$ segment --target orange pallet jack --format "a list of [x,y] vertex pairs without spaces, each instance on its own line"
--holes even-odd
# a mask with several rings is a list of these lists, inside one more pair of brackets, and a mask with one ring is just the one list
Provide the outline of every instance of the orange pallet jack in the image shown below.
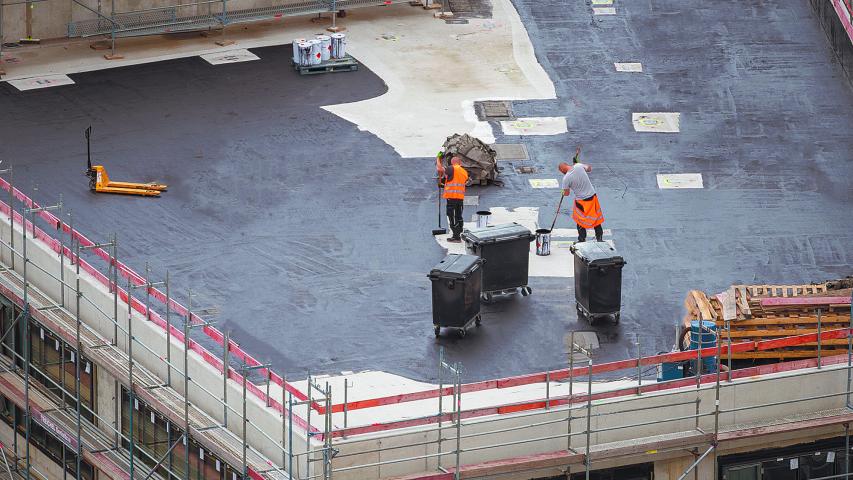
[[89,178],[89,187],[92,192],[147,196],[160,196],[160,193],[167,190],[168,186],[164,184],[152,183],[138,183],[111,181],[104,166],[100,165],[92,165],[90,149],[90,139],[92,127],[90,125],[85,132],[87,143],[87,170],[85,173]]

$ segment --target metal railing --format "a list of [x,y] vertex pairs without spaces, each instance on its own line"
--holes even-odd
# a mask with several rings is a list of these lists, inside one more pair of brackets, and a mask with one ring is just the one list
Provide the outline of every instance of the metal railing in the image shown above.
[[121,37],[141,36],[225,28],[229,25],[293,16],[330,13],[333,30],[336,26],[337,15],[339,11],[365,7],[382,6],[405,2],[408,0],[286,0],[283,4],[233,10],[229,9],[229,0],[208,0],[129,11],[115,11],[114,0],[111,4],[110,13],[106,14],[85,5],[78,0],[71,1],[93,14],[95,18],[67,23],[67,36],[71,38],[78,37],[82,38],[109,34],[112,40],[113,55],[115,51],[115,38]]

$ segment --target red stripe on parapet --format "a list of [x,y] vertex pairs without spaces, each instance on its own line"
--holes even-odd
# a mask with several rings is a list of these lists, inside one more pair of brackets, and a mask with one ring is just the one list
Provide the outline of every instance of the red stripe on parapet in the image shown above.
[[[576,367],[571,371],[567,369],[529,374],[462,385],[462,393],[468,393],[487,390],[508,388],[544,382],[548,379],[552,381],[562,381],[570,378],[585,377],[589,372],[588,366]],[[442,392],[436,389],[348,402],[346,407],[348,411],[422,400],[452,395],[452,387],[445,387]],[[700,353],[696,350],[688,350],[640,358],[640,366],[645,366],[696,359]],[[598,374],[637,368],[637,358],[592,365],[592,374]],[[817,341],[807,338],[788,337],[771,342],[783,342],[764,349],[802,344]],[[731,352],[737,353],[755,350],[760,342],[740,342],[731,346]],[[717,347],[702,348],[701,354],[703,358],[717,355]],[[333,413],[344,412],[344,404],[337,404],[332,407]],[[728,354],[728,345],[721,345],[720,354]],[[840,338],[835,336],[824,336],[823,338]],[[842,333],[833,335],[846,335]]]
[[[58,254],[63,254],[73,262],[79,262],[80,268],[92,276],[102,284],[110,288],[116,288],[115,284],[102,273],[86,261],[76,257],[70,249],[16,212],[13,213],[14,220],[25,227],[28,232],[32,232],[32,236],[45,244]],[[40,216],[72,236],[82,246],[94,246],[93,242],[48,212],[40,212]],[[209,364],[221,372],[223,365],[221,359],[198,343],[190,339],[190,349],[196,352]],[[116,262],[117,270],[134,285],[145,285],[145,279],[120,262]],[[258,361],[246,353],[234,342],[229,339],[230,353],[251,366],[261,365]],[[290,383],[285,382],[281,376],[271,374],[271,379],[302,401],[308,397]],[[224,344],[224,335],[212,326],[203,327],[206,334],[220,345]],[[149,319],[165,331],[167,327],[166,321],[155,312],[148,310]],[[30,208],[38,208],[39,205],[31,200],[15,188],[13,195]],[[144,316],[147,310],[143,302],[131,296],[131,308]],[[90,250],[110,264],[111,256],[101,248],[94,248]],[[160,300],[165,304],[166,296],[156,288],[149,288],[149,294],[154,298]],[[170,298],[171,308],[186,317],[187,309]],[[177,341],[184,342],[183,333],[173,325],[168,328]],[[299,416],[294,414],[294,423],[303,428],[308,428],[307,422]],[[262,390],[256,388],[251,391],[262,400],[271,402]],[[118,287],[119,296],[123,303],[127,304],[128,298],[127,291]],[[229,378],[242,383],[242,377],[229,368]],[[4,202],[0,202],[0,212],[8,215],[11,208]],[[0,177],[0,188],[9,191],[9,183]],[[197,316],[193,315],[193,319],[201,321]],[[315,409],[320,406],[314,403]],[[317,430],[311,426],[312,432]]]
[[[37,214],[50,224],[68,234],[82,246],[90,247],[96,244],[78,231],[73,229],[50,212],[44,211]],[[61,243],[27,221],[27,229],[35,232],[35,237],[47,244],[57,253],[64,252],[68,258],[73,258],[73,252],[68,248],[61,248]],[[143,285],[147,282],[144,278],[122,262],[116,261],[115,265],[117,270],[122,277],[130,280],[132,285],[137,286]],[[248,366],[257,366],[262,364],[242,349],[236,342],[229,341],[230,353],[239,360],[245,361]],[[206,335],[224,348],[224,335],[217,329],[211,326],[207,326],[202,329]],[[301,401],[307,399],[306,395],[295,387],[283,381],[282,377],[276,376],[279,384]],[[14,187],[12,191],[15,198],[22,202],[29,208],[39,208],[38,204]],[[85,270],[96,277],[103,284],[109,286],[111,282],[102,274],[85,262],[81,260],[81,266],[86,265]],[[190,313],[185,306],[170,298],[168,302],[170,309],[185,317]],[[148,289],[148,294],[154,299],[166,306],[167,300],[165,293],[156,288],[152,287]],[[109,264],[113,261],[110,254],[102,248],[92,248],[92,252]],[[132,308],[138,312],[144,314],[145,310],[143,303],[137,300],[132,300]],[[11,185],[4,179],[0,178],[0,188],[9,192]],[[204,321],[196,315],[191,313],[191,323],[198,324]],[[209,352],[201,355],[208,359],[219,358]],[[14,213],[15,220],[20,223],[23,221],[19,213]],[[4,202],[2,211],[8,215],[9,209]],[[165,329],[165,322],[155,322]],[[221,370],[221,361],[214,365]],[[266,375],[266,368],[261,373]],[[315,410],[320,406],[315,404]]]
[[846,6],[841,4],[840,0],[832,0],[833,6],[847,34],[849,40],[853,43],[853,26],[847,14],[853,14],[853,12],[848,12]]
[[[382,423],[344,429],[334,431],[332,437],[351,436],[432,424],[441,421],[453,421],[456,416],[452,413],[445,413],[440,418],[436,416]],[[731,379],[738,379],[815,367],[818,359],[805,359],[753,367],[732,371]],[[546,408],[546,399],[535,400],[500,406],[463,411],[462,419],[540,409]],[[672,390],[696,385],[695,376],[672,381],[646,384],[639,387],[641,393],[649,393]],[[551,407],[588,402],[589,397],[586,393],[565,397],[556,397],[547,400],[547,405]],[[634,386],[610,391],[593,393],[590,399],[599,400],[637,394],[638,387]],[[847,361],[846,354],[822,358],[821,365],[826,366],[841,364]],[[703,386],[717,382],[717,373],[702,375],[700,381]],[[725,382],[729,377],[727,373],[720,372],[720,379]]]

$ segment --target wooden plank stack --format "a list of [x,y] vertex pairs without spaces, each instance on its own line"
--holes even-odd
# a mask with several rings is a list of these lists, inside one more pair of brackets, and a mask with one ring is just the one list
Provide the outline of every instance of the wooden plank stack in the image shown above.
[[[686,311],[685,325],[694,320],[708,320],[716,323],[723,344],[766,340],[818,332],[818,312],[820,312],[820,328],[822,332],[850,326],[850,307],[849,302],[853,281],[849,278],[844,280],[806,285],[734,285],[724,292],[711,296],[697,290],[690,291],[685,300]],[[755,351],[731,354],[733,359],[764,359],[777,360],[811,358],[817,357],[817,342],[790,347],[786,347],[768,351]],[[847,354],[847,338],[821,341],[821,356]],[[836,304],[840,297],[846,298],[845,302]],[[767,300],[765,299],[783,298],[788,300]]]

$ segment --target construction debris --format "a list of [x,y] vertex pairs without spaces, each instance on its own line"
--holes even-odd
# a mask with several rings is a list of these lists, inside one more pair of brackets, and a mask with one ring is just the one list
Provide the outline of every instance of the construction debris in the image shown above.
[[497,180],[498,172],[496,161],[496,151],[482,141],[467,134],[460,135],[456,134],[447,138],[442,149],[445,153],[444,158],[448,161],[454,156],[459,156],[462,160],[462,166],[469,172],[469,185],[485,185],[492,183],[501,185]]
[[[815,333],[850,327],[850,305],[853,277],[840,280],[806,285],[734,285],[724,292],[711,296],[697,290],[690,291],[685,300],[687,311],[685,325],[694,320],[707,320],[716,322],[722,344],[748,342]],[[741,352],[732,352],[732,359],[776,359],[813,358],[818,356],[818,342],[813,342],[770,350]],[[847,353],[847,337],[820,341],[821,356],[829,356]]]

